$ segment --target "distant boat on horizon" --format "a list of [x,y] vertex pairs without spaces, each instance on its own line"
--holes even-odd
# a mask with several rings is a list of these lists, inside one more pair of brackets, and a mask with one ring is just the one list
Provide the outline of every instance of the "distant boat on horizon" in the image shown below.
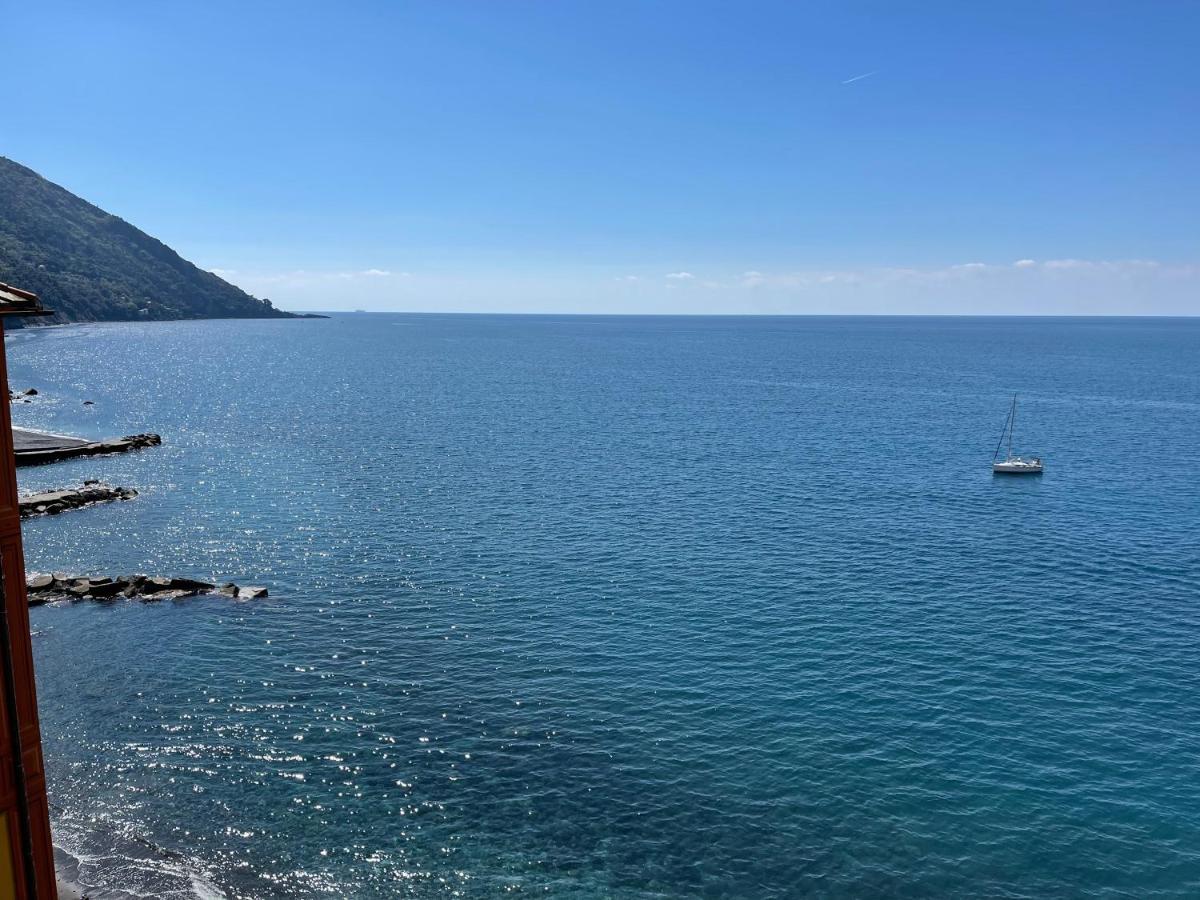
[[[1043,473],[1043,463],[1040,457],[1027,457],[1014,456],[1012,446],[1017,400],[1018,395],[1014,394],[1010,410],[993,458],[992,470],[994,474],[1029,475],[1039,475]],[[999,453],[1007,435],[1007,454],[1004,460],[999,460]]]

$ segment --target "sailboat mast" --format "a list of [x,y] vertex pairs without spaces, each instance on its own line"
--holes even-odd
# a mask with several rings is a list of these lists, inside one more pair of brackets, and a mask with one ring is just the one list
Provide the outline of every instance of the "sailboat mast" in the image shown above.
[[1005,422],[999,439],[996,446],[993,457],[993,463],[999,458],[999,451],[1004,445],[1006,434],[1008,434],[1010,421],[1012,416],[1012,410],[1010,406],[1010,411],[1006,416]]
[[1013,432],[1015,425],[1015,416],[1017,395],[1014,394],[1010,415],[1009,439],[1008,444],[1008,458],[1011,459],[1013,455],[1012,452],[1012,446]]

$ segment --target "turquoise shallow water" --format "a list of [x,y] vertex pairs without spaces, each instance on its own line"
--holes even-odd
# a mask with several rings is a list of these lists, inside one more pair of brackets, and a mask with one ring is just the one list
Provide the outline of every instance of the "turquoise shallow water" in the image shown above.
[[[18,424],[97,436],[156,430],[166,443],[153,451],[22,471],[27,489],[98,476],[143,491],[138,500],[26,523],[29,569],[187,574],[271,585],[270,601],[53,606],[32,611],[46,754],[58,841],[99,896],[360,897],[1047,897],[1185,897],[1200,893],[1200,321],[1142,320],[583,318],[360,315],[317,321],[84,326],[19,334],[9,342],[13,387],[38,386],[38,401],[13,408]],[[1012,393],[1019,390],[1018,449],[1046,455],[1042,479],[992,479],[988,465]]]

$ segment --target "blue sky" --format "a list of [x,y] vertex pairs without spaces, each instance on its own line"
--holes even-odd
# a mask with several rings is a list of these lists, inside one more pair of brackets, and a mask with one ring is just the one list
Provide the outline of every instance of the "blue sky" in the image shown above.
[[0,154],[12,157],[163,240],[197,263],[287,307],[570,312],[1200,313],[1200,73],[1200,5],[1193,3],[824,3],[428,2],[60,2],[6,3],[5,115],[0,119]]

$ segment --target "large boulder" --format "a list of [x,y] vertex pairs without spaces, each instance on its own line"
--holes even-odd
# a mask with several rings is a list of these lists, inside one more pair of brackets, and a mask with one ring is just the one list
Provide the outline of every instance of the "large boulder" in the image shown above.
[[31,592],[49,591],[53,588],[55,581],[54,576],[47,574],[35,575],[27,581],[27,590]]
[[187,591],[204,592],[212,591],[215,587],[213,584],[197,580],[185,578],[172,578],[169,585],[170,589]]

